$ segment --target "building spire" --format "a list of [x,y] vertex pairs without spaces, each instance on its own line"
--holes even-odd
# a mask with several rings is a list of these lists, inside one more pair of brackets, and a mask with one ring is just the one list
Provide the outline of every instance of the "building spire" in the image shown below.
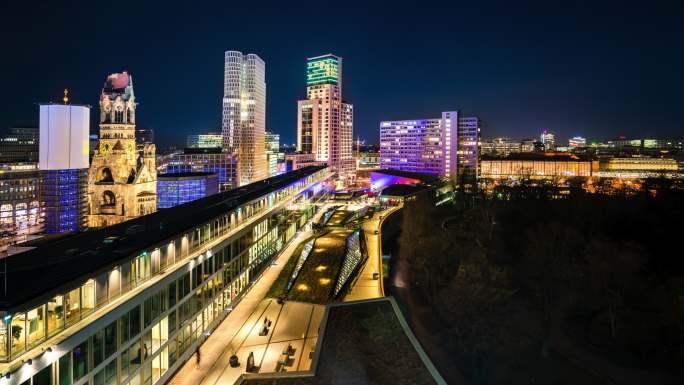
[[63,92],[64,94],[63,99],[62,99],[65,105],[68,104],[69,100],[68,94],[69,92],[67,88],[65,88]]

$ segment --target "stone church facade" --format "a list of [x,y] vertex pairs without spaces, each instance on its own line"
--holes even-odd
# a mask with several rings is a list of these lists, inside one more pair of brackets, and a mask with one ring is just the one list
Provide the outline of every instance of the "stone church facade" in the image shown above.
[[130,219],[156,211],[157,200],[156,187],[157,174],[155,163],[155,144],[147,143],[140,147],[136,146],[135,127],[135,113],[137,104],[134,97],[132,77],[126,72],[112,74],[108,76],[100,97],[100,131],[98,147],[94,155],[90,166],[88,185],[90,214],[88,222],[90,227],[101,227],[113,225]]

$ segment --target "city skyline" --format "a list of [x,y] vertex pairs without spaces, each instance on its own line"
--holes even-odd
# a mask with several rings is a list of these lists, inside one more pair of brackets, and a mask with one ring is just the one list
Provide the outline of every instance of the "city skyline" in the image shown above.
[[[233,49],[256,53],[269,65],[265,76],[269,85],[266,129],[281,135],[282,143],[296,142],[296,105],[305,76],[301,63],[305,58],[332,51],[346,59],[348,65],[346,93],[355,104],[356,135],[375,143],[378,137],[377,126],[380,121],[432,116],[455,105],[477,113],[489,127],[484,136],[534,137],[543,127],[552,130],[561,140],[579,135],[589,139],[619,137],[673,137],[682,131],[676,115],[682,78],[678,71],[683,59],[681,53],[657,48],[671,46],[682,27],[675,23],[679,8],[661,4],[644,11],[627,7],[594,6],[591,13],[582,4],[568,9],[562,15],[542,4],[526,4],[514,10],[495,6],[410,7],[398,3],[390,12],[396,25],[414,13],[419,27],[418,32],[379,27],[386,10],[378,5],[369,6],[358,20],[358,27],[337,32],[320,31],[315,39],[289,39],[310,26],[298,25],[301,9],[266,8],[257,23],[240,32],[241,21],[228,28],[217,22],[227,11],[218,7],[165,11],[143,4],[127,17],[135,32],[121,31],[120,39],[129,49],[111,54],[94,49],[104,36],[95,22],[106,11],[97,6],[84,6],[78,20],[71,16],[69,5],[53,11],[42,8],[25,13],[37,22],[35,30],[25,31],[27,37],[8,41],[8,51],[17,52],[14,60],[3,62],[3,72],[18,74],[6,80],[0,129],[35,123],[34,102],[60,98],[63,87],[69,87],[74,103],[97,105],[95,90],[103,74],[127,70],[136,74],[145,112],[139,118],[139,126],[156,129],[159,145],[181,144],[187,134],[216,131],[221,123],[222,52]],[[144,25],[150,16],[168,17],[168,25],[179,25],[174,29],[164,29],[163,34]],[[325,22],[342,27],[345,19],[362,11],[351,3],[339,16]],[[422,53],[439,52],[448,41],[467,56],[448,52],[433,56],[406,54],[420,48]],[[64,45],[45,34],[54,29],[70,37]],[[456,23],[439,23],[448,14],[472,14]],[[179,101],[170,114],[165,95]],[[91,59],[86,61],[67,60],[76,52]],[[12,19],[1,28],[21,30]],[[21,12],[23,5],[11,4],[8,13]],[[630,26],[635,23],[643,27],[637,36]],[[49,66],[36,55],[50,55]],[[30,49],[21,45],[31,39]]]

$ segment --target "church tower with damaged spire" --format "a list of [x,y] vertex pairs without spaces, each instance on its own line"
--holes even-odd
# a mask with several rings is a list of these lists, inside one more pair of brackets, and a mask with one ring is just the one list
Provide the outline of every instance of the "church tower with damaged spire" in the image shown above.
[[136,146],[135,130],[136,104],[133,88],[132,76],[125,72],[115,73],[108,76],[100,96],[99,144],[90,165],[88,186],[90,214],[88,222],[90,227],[102,227],[112,225],[156,211],[156,188],[155,145],[147,142],[141,149]]

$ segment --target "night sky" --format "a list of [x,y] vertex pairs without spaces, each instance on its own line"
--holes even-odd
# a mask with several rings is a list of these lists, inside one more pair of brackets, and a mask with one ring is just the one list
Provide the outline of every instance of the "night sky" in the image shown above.
[[225,0],[212,5],[202,1],[180,2],[47,2],[41,5],[9,0],[0,5],[2,50],[0,61],[3,83],[0,95],[0,130],[14,125],[37,124],[37,102],[59,101],[64,87],[70,88],[73,102],[94,105],[91,121],[96,129],[98,95],[108,73],[126,70],[132,74],[138,103],[137,126],[155,129],[158,145],[183,144],[185,135],[219,130],[223,84],[223,51],[234,50],[258,54],[267,64],[267,129],[281,134],[291,144],[296,138],[296,101],[305,97],[305,58],[331,52],[344,57],[344,97],[355,106],[354,135],[376,142],[380,120],[437,117],[443,110],[459,109],[466,115],[478,115],[483,121],[483,136],[536,137],[542,128],[549,128],[563,140],[577,134],[597,141],[620,136],[683,137],[682,113],[684,102],[684,2],[643,1],[633,6],[623,2],[511,2],[452,1],[439,5],[424,0],[415,2],[281,1],[269,6],[266,2]]

